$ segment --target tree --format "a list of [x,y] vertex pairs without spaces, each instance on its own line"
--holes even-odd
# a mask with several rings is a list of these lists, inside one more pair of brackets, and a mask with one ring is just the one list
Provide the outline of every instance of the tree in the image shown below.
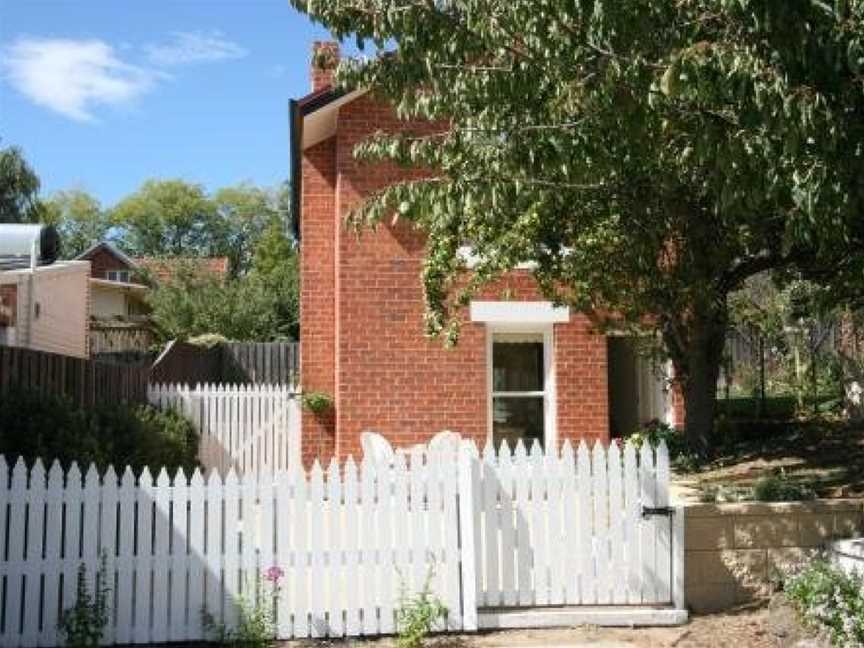
[[224,281],[212,275],[196,272],[193,266],[180,267],[171,281],[160,283],[147,295],[152,311],[150,316],[160,340],[185,339],[207,334],[217,334],[231,340],[250,341],[263,341],[296,339],[298,330],[299,294],[296,256],[293,252],[270,272],[253,271],[241,277]]
[[293,242],[286,233],[284,224],[281,219],[274,219],[267,226],[257,243],[254,252],[252,267],[255,272],[268,275],[278,271],[282,266],[292,263],[296,254]]
[[222,232],[216,208],[201,186],[180,180],[147,180],[140,189],[120,202],[112,212],[112,223],[121,228],[123,244],[134,254],[145,256],[208,256],[218,253],[222,239]]
[[[860,0],[813,1],[795,0],[582,0],[565,4],[556,0],[358,0],[325,2],[291,1],[338,36],[394,50],[376,58],[342,61],[336,75],[341,86],[371,88],[393,103],[402,118],[428,120],[439,125],[438,133],[383,134],[357,147],[358,157],[430,169],[430,177],[398,183],[374,195],[351,215],[355,223],[376,222],[392,214],[417,221],[430,235],[423,275],[429,332],[455,340],[465,305],[477,288],[524,261],[535,261],[538,283],[549,298],[598,314],[613,313],[617,325],[656,328],[672,360],[685,403],[685,434],[692,445],[707,450],[715,408],[715,392],[729,316],[726,298],[750,276],[765,270],[853,268],[863,249],[864,99],[859,83],[864,61],[864,3]],[[469,275],[457,252],[467,243],[480,261]]]
[[8,147],[0,150],[0,223],[22,223],[38,221],[40,210],[37,197],[40,187],[39,178],[24,158],[20,149],[16,147]]
[[67,258],[74,258],[107,236],[110,226],[108,216],[96,198],[81,190],[69,190],[56,192],[44,203],[44,222],[55,225],[60,236],[63,256]]
[[247,184],[241,184],[236,186],[223,188],[216,192],[213,199],[219,219],[220,233],[220,244],[223,252],[231,261],[231,269],[234,276],[241,275],[250,269],[255,246],[269,223],[278,217],[274,196],[263,189]]

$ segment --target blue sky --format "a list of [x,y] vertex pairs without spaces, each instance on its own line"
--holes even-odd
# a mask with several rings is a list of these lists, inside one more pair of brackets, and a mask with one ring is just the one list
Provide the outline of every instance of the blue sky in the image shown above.
[[0,0],[0,146],[19,145],[42,180],[44,193],[73,187],[88,190],[108,206],[137,188],[145,179],[178,177],[204,184],[209,190],[244,181],[274,186],[289,174],[288,101],[309,91],[308,65],[312,40],[328,39],[328,32],[294,10],[286,0]]

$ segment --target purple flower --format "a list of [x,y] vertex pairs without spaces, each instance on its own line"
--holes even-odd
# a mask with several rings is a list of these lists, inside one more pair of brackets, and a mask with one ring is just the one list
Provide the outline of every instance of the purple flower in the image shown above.
[[279,581],[284,575],[283,569],[276,565],[273,565],[266,570],[264,574],[265,579],[277,585]]

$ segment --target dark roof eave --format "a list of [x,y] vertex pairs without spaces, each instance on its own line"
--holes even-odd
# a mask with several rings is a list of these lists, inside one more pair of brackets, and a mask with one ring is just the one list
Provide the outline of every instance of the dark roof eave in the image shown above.
[[323,108],[347,94],[346,90],[328,87],[309,94],[299,99],[292,99],[289,103],[290,138],[291,159],[290,164],[291,198],[293,233],[295,240],[299,242],[301,237],[301,186],[302,178],[301,169],[303,120],[306,116]]

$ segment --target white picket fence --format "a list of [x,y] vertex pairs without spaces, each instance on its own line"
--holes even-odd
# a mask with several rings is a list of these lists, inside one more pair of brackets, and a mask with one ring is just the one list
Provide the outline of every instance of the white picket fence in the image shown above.
[[299,465],[301,448],[300,415],[299,395],[291,385],[226,385],[206,384],[193,387],[183,384],[157,384],[149,386],[148,395],[151,404],[163,409],[173,408],[193,422],[200,435],[199,461],[207,470],[216,469],[224,476],[232,467],[240,476],[251,473],[274,474],[280,471],[290,470]]
[[317,462],[308,475],[298,470],[263,477],[193,473],[190,480],[180,471],[172,480],[164,470],[154,479],[146,470],[136,479],[128,468],[120,477],[110,467],[101,477],[92,465],[83,477],[75,464],[65,474],[55,462],[47,473],[39,461],[29,471],[20,459],[11,470],[0,460],[0,624],[0,646],[56,646],[58,613],[74,603],[77,569],[84,562],[91,580],[104,555],[111,612],[104,643],[133,644],[199,640],[208,636],[201,610],[230,626],[237,621],[241,598],[253,596],[265,570],[274,565],[285,571],[274,609],[280,638],[367,636],[394,633],[400,592],[417,593],[427,582],[449,610],[445,629],[452,631],[535,623],[521,618],[507,622],[507,609],[536,610],[551,606],[585,606],[626,603],[623,622],[638,622],[636,603],[649,606],[653,623],[681,621],[681,615],[660,619],[656,603],[683,608],[683,545],[672,551],[669,519],[642,515],[642,506],[660,506],[667,496],[668,461],[664,446],[658,452],[625,450],[565,446],[560,453],[517,447],[515,453],[486,451],[481,458],[472,443],[464,443],[458,452],[398,454],[392,464],[332,462],[325,472]]

